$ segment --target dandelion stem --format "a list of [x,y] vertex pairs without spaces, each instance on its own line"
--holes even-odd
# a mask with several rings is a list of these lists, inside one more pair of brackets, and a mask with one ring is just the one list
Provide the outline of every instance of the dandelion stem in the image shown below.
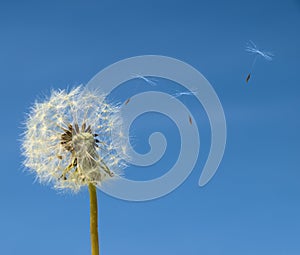
[[90,231],[91,245],[91,249],[92,255],[99,255],[99,250],[98,231],[98,212],[97,199],[97,195],[96,188],[94,184],[90,183],[88,187],[89,188],[90,200]]

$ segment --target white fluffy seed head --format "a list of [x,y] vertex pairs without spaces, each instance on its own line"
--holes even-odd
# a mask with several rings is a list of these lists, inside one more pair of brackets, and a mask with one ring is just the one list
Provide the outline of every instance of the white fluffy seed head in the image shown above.
[[58,91],[52,91],[50,98],[43,102],[35,103],[31,110],[26,121],[26,125],[22,145],[23,155],[25,156],[24,165],[32,171],[36,173],[37,178],[42,182],[52,183],[56,189],[70,189],[75,192],[80,190],[81,187],[92,183],[100,187],[102,182],[119,176],[126,165],[127,151],[127,142],[125,137],[117,135],[122,132],[122,120],[119,107],[105,102],[105,96],[97,91],[92,91],[79,86],[68,92],[64,90]]

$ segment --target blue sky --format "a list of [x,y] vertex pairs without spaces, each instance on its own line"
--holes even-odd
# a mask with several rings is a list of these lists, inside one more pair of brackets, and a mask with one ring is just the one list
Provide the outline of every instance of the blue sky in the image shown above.
[[[228,132],[226,152],[216,175],[206,186],[200,188],[197,184],[209,147],[209,125],[201,107],[191,100],[183,100],[191,109],[199,126],[203,143],[199,160],[192,174],[178,189],[163,198],[141,203],[118,200],[99,192],[100,222],[100,241],[103,254],[133,254],[246,255],[295,255],[300,253],[300,187],[299,148],[300,78],[299,74],[300,58],[300,2],[295,0],[277,1],[232,1],[175,1],[100,0],[90,1],[1,1],[0,6],[0,70],[1,75],[0,112],[2,117],[0,150],[2,174],[0,189],[0,253],[9,255],[22,254],[89,254],[89,224],[88,191],[83,189],[78,195],[59,194],[49,187],[34,182],[34,176],[22,170],[19,139],[25,114],[36,98],[49,94],[50,88],[65,88],[88,82],[98,71],[119,60],[129,57],[147,54],[165,55],[185,61],[200,71],[212,84],[222,103],[226,117]],[[176,130],[170,131],[172,124],[168,119],[150,114],[138,120],[134,129],[140,142],[137,146],[141,151],[148,151],[144,138],[153,131],[158,130],[166,133],[172,144],[164,159],[145,173],[147,179],[159,176],[177,155]],[[259,46],[276,54],[272,63],[258,59],[249,84],[244,83],[254,57],[245,52],[246,42],[252,39]],[[128,168],[128,176],[139,179],[146,178],[138,169]],[[146,124],[149,129],[141,131]],[[159,121],[151,121],[157,117]]]

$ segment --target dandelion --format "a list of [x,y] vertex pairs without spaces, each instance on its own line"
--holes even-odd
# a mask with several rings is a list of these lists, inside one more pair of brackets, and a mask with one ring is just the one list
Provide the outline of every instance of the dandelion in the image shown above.
[[26,121],[26,129],[24,133],[22,146],[24,158],[24,165],[37,175],[35,176],[40,182],[52,184],[55,189],[64,190],[69,190],[77,192],[84,186],[88,186],[90,195],[91,227],[92,255],[99,254],[98,247],[97,206],[96,187],[98,187],[105,181],[111,180],[120,176],[122,169],[127,166],[125,162],[126,154],[126,142],[121,130],[122,122],[118,106],[110,104],[105,101],[105,95],[101,94],[97,91],[91,91],[80,86],[68,92],[64,90],[58,91],[53,91],[49,99],[43,102],[39,102],[35,103],[30,112]]
[[259,56],[263,58],[268,61],[271,61],[273,56],[275,56],[272,53],[260,50],[257,47],[254,43],[254,42],[250,40],[249,43],[246,48],[246,51],[256,55],[255,56],[254,59],[252,63],[251,69],[246,79],[247,84],[250,79],[251,75],[252,72],[257,59]]

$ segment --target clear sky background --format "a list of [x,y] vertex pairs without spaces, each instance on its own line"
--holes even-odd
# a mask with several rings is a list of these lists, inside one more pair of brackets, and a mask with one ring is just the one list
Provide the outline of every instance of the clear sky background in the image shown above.
[[[51,88],[65,88],[88,82],[98,71],[119,60],[137,55],[152,54],[165,55],[183,60],[198,69],[212,84],[222,103],[227,120],[228,136],[226,151],[222,162],[214,178],[204,187],[198,187],[198,180],[209,149],[209,123],[201,107],[191,98],[181,98],[190,108],[199,126],[202,139],[201,155],[194,170],[187,180],[176,190],[163,198],[141,203],[118,200],[99,192],[100,222],[100,239],[102,254],[161,255],[165,254],[214,255],[300,255],[300,136],[299,132],[300,124],[300,0],[207,1],[185,0],[174,1],[168,0],[140,1],[136,0],[60,1],[29,1],[0,1],[0,60],[1,88],[0,92],[1,136],[0,144],[1,174],[0,197],[0,254],[12,255],[21,254],[70,254],[75,255],[90,254],[89,229],[89,199],[87,189],[76,195],[59,193],[50,187],[34,183],[34,176],[23,171],[19,140],[26,112],[37,97],[48,95]],[[137,139],[137,149],[144,153],[149,149],[146,140],[148,134],[157,130],[164,132],[171,145],[167,150],[166,157],[149,169],[127,168],[126,175],[134,179],[150,179],[161,175],[178,155],[178,134],[173,124],[161,115],[150,114],[137,120],[133,131]],[[248,85],[245,81],[254,57],[245,52],[246,43],[252,39],[260,47],[274,53],[274,60],[270,62],[258,59]],[[116,92],[120,99],[124,101],[128,95]]]

